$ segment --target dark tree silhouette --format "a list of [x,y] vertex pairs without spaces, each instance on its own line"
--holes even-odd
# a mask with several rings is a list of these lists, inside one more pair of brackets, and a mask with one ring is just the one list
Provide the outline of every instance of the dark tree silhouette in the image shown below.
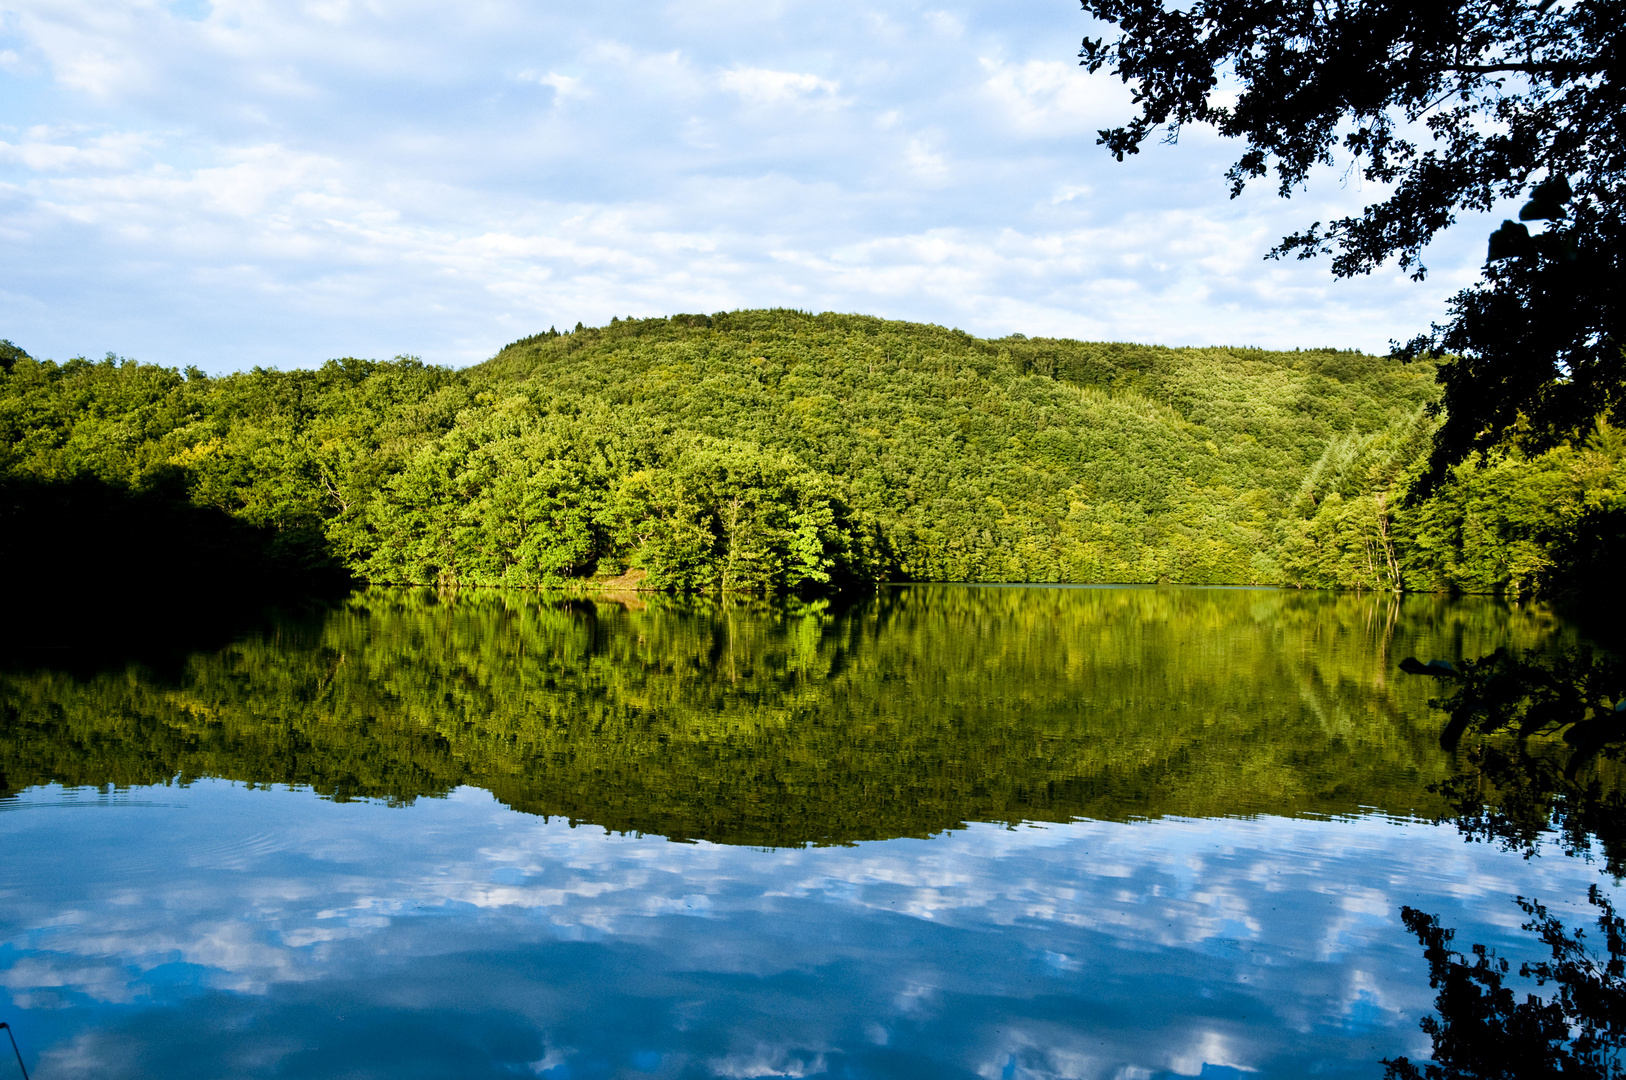
[[1436,484],[1452,465],[1510,436],[1527,449],[1543,449],[1587,431],[1600,414],[1626,422],[1626,363],[1623,359],[1622,298],[1626,293],[1626,100],[1621,89],[1623,21],[1619,0],[1406,0],[1204,0],[1170,9],[1162,0],[1083,0],[1083,9],[1117,28],[1115,38],[1086,38],[1079,56],[1091,72],[1107,68],[1134,88],[1138,115],[1098,139],[1120,161],[1160,130],[1172,141],[1186,123],[1206,123],[1247,146],[1228,174],[1233,198],[1250,181],[1273,173],[1284,198],[1306,183],[1311,169],[1349,155],[1364,178],[1389,192],[1359,215],[1310,226],[1282,240],[1271,256],[1329,254],[1338,277],[1368,273],[1391,257],[1421,279],[1423,247],[1462,212],[1489,210],[1500,199],[1529,195],[1520,220],[1546,222],[1540,234],[1509,220],[1492,236],[1483,281],[1454,297],[1450,320],[1396,350],[1402,356],[1450,356],[1441,369],[1445,416],[1420,493]]
[[[1626,868],[1625,814],[1619,783],[1605,783],[1591,765],[1601,758],[1617,763],[1626,752],[1626,668],[1613,659],[1579,651],[1519,658],[1501,650],[1480,659],[1424,664],[1409,656],[1399,664],[1403,671],[1439,679],[1448,692],[1431,704],[1451,715],[1440,741],[1450,751],[1470,732],[1483,739],[1465,752],[1465,768],[1433,790],[1447,796],[1455,822],[1468,839],[1491,841],[1533,858],[1552,829],[1565,853],[1589,857],[1595,840],[1603,850],[1606,872],[1618,879]],[[1602,1080],[1622,1076],[1626,1046],[1626,924],[1594,883],[1587,891],[1604,951],[1589,947],[1584,927],[1571,930],[1536,899],[1514,899],[1529,918],[1523,928],[1539,935],[1551,958],[1519,966],[1518,977],[1533,981],[1521,997],[1510,984],[1511,962],[1477,943],[1466,954],[1448,947],[1455,933],[1433,915],[1405,906],[1401,920],[1423,947],[1439,1015],[1424,1018],[1421,1027],[1432,1038],[1432,1061],[1418,1065],[1403,1057],[1387,1061],[1386,1080],[1475,1080],[1556,1077]],[[1567,765],[1559,765],[1561,748],[1568,751]]]
[[1626,796],[1618,781],[1618,763],[1626,758],[1626,666],[1610,657],[1572,650],[1545,656],[1519,656],[1500,650],[1482,658],[1422,664],[1410,656],[1400,663],[1401,671],[1438,678],[1446,693],[1430,704],[1449,713],[1441,738],[1442,748],[1454,752],[1469,733],[1482,737],[1463,751],[1459,772],[1430,789],[1447,797],[1451,818],[1467,838],[1495,843],[1532,857],[1552,830],[1565,853],[1584,856],[1601,847],[1608,873],[1626,876]]
[[1530,919],[1523,928],[1539,935],[1551,958],[1520,965],[1519,976],[1533,981],[1535,990],[1520,997],[1508,983],[1511,964],[1481,944],[1470,946],[1471,956],[1448,948],[1455,932],[1440,925],[1438,918],[1408,907],[1402,909],[1402,920],[1423,946],[1439,1015],[1425,1018],[1420,1025],[1433,1041],[1433,1061],[1420,1066],[1403,1057],[1386,1061],[1386,1080],[1533,1080],[1550,1077],[1571,1080],[1600,1080],[1622,1076],[1622,1052],[1626,1045],[1626,938],[1621,917],[1594,884],[1587,897],[1598,912],[1596,924],[1604,946],[1602,954],[1588,947],[1584,927],[1571,931],[1541,903],[1521,897],[1516,901]]

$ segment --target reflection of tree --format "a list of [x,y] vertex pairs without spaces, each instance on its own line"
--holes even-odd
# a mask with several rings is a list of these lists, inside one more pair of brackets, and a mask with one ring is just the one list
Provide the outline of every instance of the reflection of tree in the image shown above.
[[1571,931],[1539,902],[1519,898],[1517,902],[1530,918],[1523,928],[1539,934],[1552,959],[1521,964],[1518,976],[1554,990],[1541,994],[1526,992],[1521,1002],[1508,982],[1510,962],[1482,945],[1472,945],[1471,956],[1448,948],[1455,931],[1440,926],[1438,918],[1408,907],[1401,910],[1404,923],[1423,947],[1440,1017],[1424,1018],[1422,1028],[1433,1040],[1433,1061],[1420,1067],[1404,1057],[1386,1061],[1386,1080],[1451,1080],[1473,1078],[1601,1078],[1622,1076],[1626,1049],[1626,923],[1594,884],[1587,899],[1599,911],[1596,923],[1608,954],[1602,957],[1588,947],[1584,928]]
[[86,475],[59,482],[0,475],[0,564],[6,567],[7,618],[0,622],[0,664],[64,662],[89,669],[112,654],[184,656],[184,650],[223,644],[261,621],[262,609],[273,600],[300,604],[314,595],[343,596],[350,588],[347,574],[324,557],[309,536],[291,528],[280,530],[252,524],[211,507],[194,505],[172,476],[154,471],[141,485],[110,482]]
[[[1430,790],[1445,796],[1457,826],[1469,838],[1496,842],[1533,858],[1544,834],[1556,829],[1565,854],[1587,855],[1596,839],[1612,876],[1626,876],[1626,803],[1619,767],[1626,752],[1626,672],[1616,661],[1574,651],[1541,658],[1498,652],[1452,665],[1403,660],[1402,670],[1441,678],[1451,689],[1433,704],[1450,714],[1441,742],[1450,751],[1470,732],[1481,738],[1463,754],[1464,768]],[[1471,945],[1471,956],[1448,948],[1454,933],[1433,916],[1406,906],[1401,918],[1425,950],[1438,1013],[1421,1021],[1433,1041],[1432,1062],[1419,1067],[1403,1057],[1387,1062],[1386,1080],[1516,1077],[1602,1078],[1626,1075],[1626,924],[1594,884],[1588,891],[1607,956],[1588,949],[1584,928],[1571,931],[1538,901],[1515,898],[1529,919],[1522,928],[1538,934],[1552,958],[1520,966],[1518,975],[1552,991],[1525,994],[1521,1002],[1507,981],[1511,963],[1480,944]]]
[[1546,657],[1517,656],[1502,649],[1477,660],[1423,665],[1408,657],[1401,669],[1442,679],[1450,690],[1434,703],[1451,717],[1440,740],[1447,750],[1455,750],[1470,732],[1481,737],[1462,753],[1463,768],[1431,790],[1446,797],[1450,818],[1469,838],[1500,842],[1505,848],[1535,855],[1541,836],[1556,828],[1564,852],[1574,855],[1589,854],[1596,839],[1611,874],[1626,877],[1626,789],[1621,781],[1626,748],[1626,670],[1616,661],[1582,652],[1566,652]]
[[1457,826],[1469,838],[1502,844],[1506,849],[1523,851],[1528,858],[1536,853],[1542,836],[1555,829],[1565,854],[1584,855],[1591,851],[1594,840],[1602,852],[1608,872],[1615,877],[1626,876],[1626,792],[1595,775],[1580,779],[1572,778],[1551,755],[1541,754],[1520,743],[1513,746],[1479,745],[1465,753],[1466,767],[1432,789],[1445,796]]
[[1444,674],[1452,688],[1445,698],[1432,703],[1452,716],[1441,742],[1449,749],[1470,729],[1486,734],[1509,732],[1521,739],[1557,733],[1576,751],[1566,772],[1572,777],[1592,755],[1615,743],[1610,756],[1619,757],[1619,743],[1626,739],[1626,670],[1616,661],[1581,651],[1566,651],[1550,657],[1515,656],[1503,649],[1476,660],[1464,660],[1454,668],[1437,663],[1422,666],[1409,657],[1401,668],[1417,673]]
[[1004,822],[1236,814],[1435,814],[1443,805],[1419,789],[1446,774],[1427,724],[1415,720],[1427,690],[1414,679],[1374,679],[1370,661],[1392,635],[1401,653],[1458,644],[1536,646],[1553,633],[1543,620],[1487,603],[1289,592],[906,588],[847,607],[644,597],[635,604],[523,592],[369,590],[317,620],[281,623],[220,650],[195,654],[162,680],[122,668],[79,680],[54,671],[0,672],[0,793],[39,784],[150,784],[203,776],[306,785],[333,798],[370,797],[405,802],[474,784],[516,809],[660,835],[773,846],[927,834],[971,820]]

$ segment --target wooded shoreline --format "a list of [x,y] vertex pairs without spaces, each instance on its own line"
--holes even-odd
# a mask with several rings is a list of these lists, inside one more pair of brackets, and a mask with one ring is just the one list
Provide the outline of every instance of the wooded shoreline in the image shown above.
[[595,588],[594,580],[637,581],[639,589],[815,595],[885,581],[1261,584],[1322,588],[1554,595],[1612,579],[1623,505],[1617,478],[1626,440],[1606,424],[1588,442],[1529,458],[1510,451],[1463,466],[1425,501],[1406,497],[1427,456],[1438,392],[1434,366],[1335,350],[1181,349],[1026,338],[978,339],[955,330],[862,317],[777,310],[625,321],[522,339],[472,369],[347,359],[304,370],[208,375],[122,359],[39,361],[10,346],[0,374],[0,513],[8,565],[104,587],[163,566],[175,571],[135,591],[278,592],[308,582]]

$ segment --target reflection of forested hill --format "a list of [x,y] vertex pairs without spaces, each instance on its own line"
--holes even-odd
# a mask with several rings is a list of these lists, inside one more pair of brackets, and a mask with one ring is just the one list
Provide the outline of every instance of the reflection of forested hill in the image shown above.
[[1263,591],[1138,589],[978,589],[920,586],[888,591],[849,609],[547,599],[524,593],[367,591],[323,620],[287,624],[222,651],[195,655],[177,681],[151,682],[136,669],[81,681],[50,672],[0,676],[0,768],[10,790],[47,782],[83,785],[162,783],[204,776],[307,785],[329,796],[410,800],[467,784],[485,788],[516,809],[666,836],[766,845],[840,842],[933,832],[967,821],[1277,814],[1434,811],[1422,787],[1448,773],[1422,680],[1389,677],[1400,654],[1456,655],[1538,643],[1550,630],[1537,614],[1487,602]]

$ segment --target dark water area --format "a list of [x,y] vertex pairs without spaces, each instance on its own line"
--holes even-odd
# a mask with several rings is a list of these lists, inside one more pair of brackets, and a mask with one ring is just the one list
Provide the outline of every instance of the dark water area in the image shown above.
[[[1589,917],[1588,886],[1617,895],[1609,850],[1540,830],[1523,846],[1484,841],[1472,824],[1497,809],[1494,790],[1462,802],[1472,748],[1441,749],[1435,682],[1398,673],[1399,659],[1561,649],[1578,643],[1574,627],[1544,608],[1496,601],[1231,589],[912,586],[840,606],[375,590],[275,618],[162,665],[13,663],[0,677],[0,1004],[36,1077],[769,1076],[973,1077],[1383,1076],[1385,1057],[1429,1058],[1430,969],[1399,915],[1409,905],[1512,957],[1539,952],[1513,898],[1536,896],[1574,923]],[[1603,791],[1621,787],[1616,762],[1596,761],[1586,777]]]

